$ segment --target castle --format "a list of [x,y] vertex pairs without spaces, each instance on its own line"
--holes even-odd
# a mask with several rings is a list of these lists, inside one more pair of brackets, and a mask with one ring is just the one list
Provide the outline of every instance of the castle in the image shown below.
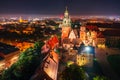
[[64,15],[63,21],[61,25],[62,30],[61,39],[61,43],[63,48],[67,50],[68,50],[69,55],[74,55],[75,52],[76,54],[76,63],[81,66],[85,65],[89,65],[92,66],[93,60],[93,55],[94,57],[93,53],[91,54],[90,52],[88,55],[88,52],[84,52],[80,51],[79,53],[79,51],[81,44],[85,44],[83,45],[87,47],[88,46],[90,46],[95,47],[96,45],[97,36],[97,32],[93,31],[87,31],[85,25],[82,25],[79,30],[79,31],[75,29],[72,29],[71,24],[72,23],[69,15],[68,9],[66,8]]

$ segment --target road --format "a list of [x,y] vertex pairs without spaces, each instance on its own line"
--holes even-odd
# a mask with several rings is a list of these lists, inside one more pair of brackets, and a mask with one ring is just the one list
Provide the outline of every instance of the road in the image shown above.
[[[108,49],[109,48],[104,49],[100,48],[97,48],[95,49],[96,53],[95,55],[102,68],[103,72],[106,76],[112,80],[120,80],[120,78],[113,70],[107,60],[107,56],[110,55],[114,54],[118,54],[118,51],[120,50]],[[105,54],[108,53],[108,55]]]

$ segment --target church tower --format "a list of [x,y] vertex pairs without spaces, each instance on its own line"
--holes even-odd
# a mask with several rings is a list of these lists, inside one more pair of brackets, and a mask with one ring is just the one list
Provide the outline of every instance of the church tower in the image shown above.
[[64,14],[64,18],[63,21],[62,26],[70,27],[71,25],[71,21],[69,15],[69,13],[67,8],[67,6]]
[[64,38],[68,38],[70,30],[71,30],[71,20],[69,16],[69,13],[67,8],[67,6],[65,11],[63,20],[62,25],[62,34],[61,37],[63,41]]

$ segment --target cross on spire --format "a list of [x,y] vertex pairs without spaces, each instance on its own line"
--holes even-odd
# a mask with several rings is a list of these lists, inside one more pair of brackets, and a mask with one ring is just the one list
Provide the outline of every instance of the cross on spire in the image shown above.
[[64,12],[68,12],[68,7],[66,5],[66,11]]

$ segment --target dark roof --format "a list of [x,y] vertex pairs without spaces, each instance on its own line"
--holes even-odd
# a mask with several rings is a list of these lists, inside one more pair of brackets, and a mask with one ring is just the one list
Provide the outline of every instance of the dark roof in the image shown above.
[[18,51],[19,49],[14,46],[13,46],[3,43],[0,42],[0,53],[4,53],[2,54],[6,55],[12,52]]
[[103,30],[103,35],[108,36],[120,36],[120,30],[105,30],[104,32]]
[[107,26],[109,27],[104,26],[101,26],[97,28],[109,28],[116,29],[120,29],[120,26]]
[[111,28],[116,29],[120,29],[120,23],[88,23],[87,25],[97,26],[99,28]]
[[77,39],[73,39],[73,42],[71,43],[78,45],[79,45],[79,43],[80,39],[78,37]]
[[77,29],[73,29],[74,32],[76,37],[79,36],[79,31]]
[[97,35],[97,38],[105,38],[103,34],[101,33],[103,32],[99,32]]
[[68,38],[64,38],[63,41],[63,43],[68,44],[70,43],[70,39]]

